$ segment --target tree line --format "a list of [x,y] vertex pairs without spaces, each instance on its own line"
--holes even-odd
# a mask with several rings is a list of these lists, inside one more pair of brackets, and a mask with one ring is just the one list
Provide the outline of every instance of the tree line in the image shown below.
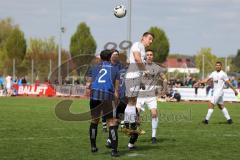
[[[34,77],[39,77],[39,79],[44,80],[49,78],[49,74],[51,74],[58,65],[58,52],[59,46],[56,42],[54,37],[50,37],[45,39],[37,38],[29,38],[27,41],[24,34],[19,25],[13,23],[13,21],[10,17],[5,19],[0,20],[0,75],[13,75],[13,63],[15,63],[16,69],[16,76],[19,77],[26,76],[30,76],[32,68],[34,72]],[[83,59],[77,57],[83,55],[94,55],[96,52],[97,45],[95,40],[92,34],[89,25],[88,27],[86,23],[82,22],[77,26],[76,30],[71,37],[70,42],[69,51],[61,49],[62,59],[62,63],[68,61],[73,58],[75,60],[70,63],[71,65],[79,66],[82,63]],[[154,41],[150,48],[155,52],[155,61],[162,63],[166,60],[169,55],[170,44],[167,36],[164,30],[156,26],[152,26],[148,31],[153,33],[155,37]],[[195,56],[196,66],[200,69],[202,68],[202,64],[201,59],[203,54],[209,63],[207,63],[205,68],[208,69],[207,65],[210,65],[218,59],[224,60],[212,54],[210,48],[202,48]],[[236,56],[232,56],[229,60],[231,63],[231,70],[239,72],[240,64],[240,50],[238,50]],[[79,74],[78,70],[75,72],[71,70],[72,74]],[[31,67],[34,65],[34,68]]]

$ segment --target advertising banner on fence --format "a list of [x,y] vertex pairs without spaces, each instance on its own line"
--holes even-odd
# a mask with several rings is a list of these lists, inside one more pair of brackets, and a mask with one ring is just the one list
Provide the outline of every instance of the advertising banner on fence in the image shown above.
[[55,90],[51,85],[47,85],[43,84],[44,85],[35,86],[37,85],[32,85],[16,86],[15,88],[17,91],[17,95],[30,95],[45,96],[55,96]]
[[82,85],[76,85],[74,86],[71,85],[67,86],[55,86],[56,92],[56,96],[68,96],[77,97],[81,97],[85,96],[86,93],[85,92],[86,90],[85,89],[86,87]]
[[[172,90],[175,90],[179,92],[182,100],[196,100],[209,101],[212,95],[212,89],[207,92],[206,89],[207,88],[198,88],[196,94],[195,92],[195,88],[175,88]],[[240,100],[235,96],[234,92],[230,89],[224,89],[224,98],[223,96],[224,101],[239,102],[240,102]],[[239,90],[238,91],[239,93]]]

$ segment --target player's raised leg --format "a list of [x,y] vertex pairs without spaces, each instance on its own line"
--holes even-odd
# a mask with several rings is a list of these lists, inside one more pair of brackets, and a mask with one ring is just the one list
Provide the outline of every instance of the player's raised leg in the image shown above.
[[130,73],[127,73],[126,77],[125,81],[126,91],[127,103],[128,101],[126,108],[124,112],[124,118],[125,128],[128,130],[132,131],[130,137],[128,145],[128,149],[130,150],[135,149],[135,147],[134,145],[138,138],[138,133],[137,133],[133,131],[137,131],[137,117],[136,106],[137,98],[140,86],[141,77],[127,77],[127,75],[130,75]]
[[[136,130],[137,128],[136,120],[137,116],[136,109],[136,97],[129,97],[128,99],[128,103],[125,110],[124,115],[124,119],[125,125],[127,129]],[[133,149],[135,148],[134,145],[137,140],[138,136],[138,134],[136,133],[132,133],[129,141],[128,146],[129,149]]]

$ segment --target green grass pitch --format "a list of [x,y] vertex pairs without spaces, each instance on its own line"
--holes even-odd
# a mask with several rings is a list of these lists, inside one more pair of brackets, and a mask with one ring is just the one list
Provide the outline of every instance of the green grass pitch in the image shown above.
[[[139,150],[133,151],[127,151],[128,137],[119,132],[119,144],[120,158],[114,158],[124,160],[130,159],[145,160],[205,160],[234,159],[238,160],[240,156],[240,103],[226,104],[230,114],[234,122],[232,125],[228,125],[220,110],[216,108],[211,118],[209,125],[200,124],[207,111],[207,107],[206,103],[158,103],[160,117],[160,121],[157,134],[158,142],[156,145],[150,144],[151,132],[151,121],[150,112],[146,111],[142,116],[143,122],[142,127],[147,133],[139,138],[137,145]],[[59,98],[11,97],[6,98],[0,98],[0,159],[5,160],[89,160],[93,159],[98,160],[104,160],[111,159],[109,149],[105,148],[105,142],[107,134],[103,132],[100,124],[98,130],[97,145],[100,151],[95,154],[90,153],[90,149],[88,133],[89,122],[67,121],[63,121],[57,118],[55,114],[55,107],[57,103],[63,100]],[[74,99],[71,108],[72,113],[88,112],[88,100]]]

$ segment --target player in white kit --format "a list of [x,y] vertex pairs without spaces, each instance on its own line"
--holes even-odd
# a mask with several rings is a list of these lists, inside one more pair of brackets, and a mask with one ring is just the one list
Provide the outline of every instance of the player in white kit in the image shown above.
[[200,83],[205,83],[211,80],[212,80],[214,85],[213,90],[213,95],[208,106],[208,111],[206,116],[204,120],[203,119],[203,123],[208,124],[208,122],[213,112],[214,106],[217,104],[219,108],[222,112],[224,116],[227,120],[227,123],[231,124],[232,122],[232,120],[228,112],[228,111],[224,105],[224,101],[223,100],[224,93],[223,91],[225,83],[233,90],[236,96],[238,95],[238,94],[237,90],[233,87],[227,75],[223,70],[222,72],[222,63],[220,62],[216,62],[215,67],[216,70],[215,71],[211,73],[209,77],[195,84],[196,85],[198,85]]
[[[129,65],[125,76],[126,96],[128,100],[128,103],[125,110],[124,116],[124,120],[126,128],[130,128],[132,130],[137,130],[137,125],[136,120],[137,116],[136,109],[136,103],[138,94],[140,87],[141,77],[148,74],[148,72],[145,67],[144,63],[144,59],[146,55],[145,50],[145,48],[150,46],[153,41],[154,37],[154,35],[153,34],[149,32],[145,32],[142,36],[140,42],[135,42],[131,47],[128,59],[130,64]],[[130,149],[135,149],[134,143],[136,142],[138,137],[138,133],[132,133],[128,145],[129,150]]]

